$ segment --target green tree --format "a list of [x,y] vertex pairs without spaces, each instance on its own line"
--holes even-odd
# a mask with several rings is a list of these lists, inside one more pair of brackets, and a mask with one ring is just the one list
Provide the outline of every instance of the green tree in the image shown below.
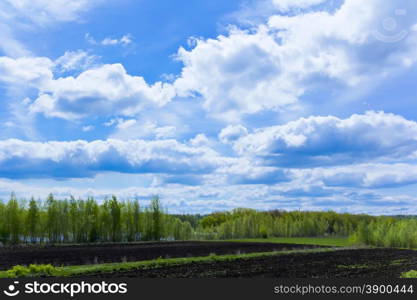
[[8,238],[11,244],[18,244],[20,241],[20,236],[22,232],[22,212],[17,199],[14,193],[12,193],[11,197],[7,205],[6,212],[6,222],[7,232],[9,236]]
[[112,199],[109,202],[110,213],[111,217],[111,237],[113,242],[116,242],[121,240],[121,206],[116,197],[112,195]]
[[58,203],[54,198],[52,194],[49,194],[49,195],[46,201],[47,209],[47,222],[48,238],[49,242],[54,243],[55,243],[59,242],[60,238],[59,213]]
[[39,209],[37,203],[33,197],[32,197],[29,203],[29,206],[26,218],[27,234],[31,243],[35,243],[37,241],[40,227],[40,216]]
[[159,197],[157,196],[156,196],[152,198],[150,207],[152,219],[152,239],[157,241],[161,239],[162,237],[163,228],[162,219],[162,209],[160,203]]

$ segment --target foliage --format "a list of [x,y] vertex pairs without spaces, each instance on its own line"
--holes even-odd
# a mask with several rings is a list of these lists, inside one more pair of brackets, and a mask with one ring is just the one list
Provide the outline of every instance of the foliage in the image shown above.
[[262,239],[234,239],[229,241],[242,242],[250,242],[273,243],[297,244],[308,245],[328,246],[345,247],[350,246],[351,243],[349,242],[348,238],[342,237],[328,237],[322,238],[314,237],[310,238],[300,237],[289,237],[291,238],[283,237],[272,237],[274,238]]
[[401,274],[401,278],[417,278],[417,271],[413,270],[410,270],[412,271],[405,272]]
[[109,242],[129,242],[153,240],[187,240],[195,237],[195,231],[188,221],[183,221],[164,212],[158,197],[152,199],[149,206],[142,210],[138,201],[120,201],[114,196],[99,203],[91,197],[85,200],[72,198],[61,200],[55,199],[51,193],[45,201],[31,199],[28,204],[25,200],[18,200],[13,193],[7,204],[0,201],[0,242],[6,244],[33,243],[86,243]]
[[[207,256],[175,258],[166,258],[168,259],[160,258],[149,260],[132,262],[110,263],[89,265],[69,266],[59,267],[54,270],[52,275],[60,277],[79,276],[90,274],[98,273],[102,274],[107,273],[112,273],[118,271],[159,268],[161,267],[193,264],[198,263],[220,262],[224,261],[245,260],[282,255],[290,254],[319,253],[337,251],[331,248],[322,248],[318,249],[311,249],[295,250],[281,251],[263,252],[255,253],[235,254],[219,255],[211,254]],[[9,277],[9,273],[0,271],[0,278]]]
[[361,223],[356,230],[350,237],[351,241],[356,244],[373,245],[371,246],[386,247],[411,248],[413,249],[417,248],[417,219],[411,218],[401,218],[399,219],[391,217],[377,217],[369,223]]
[[204,216],[203,216],[199,214],[171,214],[171,216],[180,220],[181,221],[186,222],[184,221],[189,222],[192,227],[195,228],[198,226],[200,221]]
[[7,203],[0,202],[0,242],[7,244],[30,243],[82,243],[147,241],[152,240],[190,240],[241,239],[250,238],[254,239],[308,237],[344,237],[351,236],[352,243],[405,247],[415,247],[417,243],[416,231],[417,219],[406,219],[394,221],[393,217],[384,219],[363,215],[341,214],[333,212],[303,212],[299,211],[287,212],[278,210],[270,211],[258,211],[251,209],[240,208],[225,212],[215,212],[203,217],[199,215],[169,215],[164,209],[158,197],[152,198],[148,206],[141,207],[138,201],[127,200],[121,201],[114,196],[99,202],[90,197],[85,200],[73,198],[58,200],[51,193],[45,201],[31,199],[28,204],[25,200],[18,200],[13,194]]
[[259,212],[254,210],[241,208],[228,212],[217,212],[209,215],[203,218],[200,223],[202,227],[198,231],[204,237],[207,235],[217,239],[267,238],[274,237],[313,237],[336,236],[348,236],[354,232],[360,224],[367,224],[374,218],[366,215],[338,214],[333,212],[302,212],[298,211],[290,212],[277,211],[265,212]]
[[29,267],[20,265],[15,266],[9,270],[6,271],[8,277],[13,278],[19,277],[40,276],[48,276],[53,275],[56,271],[57,273],[57,268],[56,268],[50,264],[42,265],[31,264],[31,265],[27,266]]
[[157,240],[157,241],[161,239],[163,235],[163,222],[162,217],[163,219],[161,204],[160,206],[160,201],[158,195],[151,200],[150,211],[150,212],[152,216],[152,224],[151,229],[152,227],[151,239],[153,240]]

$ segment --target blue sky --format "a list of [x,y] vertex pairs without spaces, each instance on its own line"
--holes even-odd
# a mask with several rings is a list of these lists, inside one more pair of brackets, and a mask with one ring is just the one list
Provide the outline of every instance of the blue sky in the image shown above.
[[79,197],[94,196],[100,199],[113,194],[123,198],[148,199],[157,193],[171,212],[190,212],[203,213],[240,207],[267,209],[333,210],[343,212],[382,214],[417,214],[417,106],[416,102],[417,60],[417,4],[411,0],[388,1],[332,0],[185,1],[83,0],[66,1],[26,0],[7,0],[0,3],[0,92],[3,103],[0,107],[0,196],[5,200],[13,190],[19,197],[45,197],[50,191],[58,197]]

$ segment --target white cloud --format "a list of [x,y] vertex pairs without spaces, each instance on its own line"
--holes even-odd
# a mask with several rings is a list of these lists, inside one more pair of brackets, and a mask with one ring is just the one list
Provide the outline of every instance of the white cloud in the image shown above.
[[4,0],[0,2],[0,49],[7,55],[11,57],[20,57],[32,55],[30,50],[27,49],[23,43],[17,40],[16,33],[20,31],[34,31],[38,28],[44,26],[50,26],[58,22],[66,22],[79,20],[80,16],[104,0],[73,0],[69,1],[63,0]]
[[131,120],[122,120],[117,124],[117,128],[123,130],[127,129],[135,125],[136,123],[137,125],[137,121],[133,119],[129,119]]
[[117,130],[113,133],[112,133],[110,137],[116,139],[127,140],[144,138],[151,139],[165,139],[174,138],[176,134],[176,128],[172,126],[159,126],[157,123],[148,121],[140,121],[136,119],[129,119],[115,118],[117,119],[112,119],[104,124],[105,126],[109,127],[115,125]]
[[[7,55],[11,57],[17,57],[28,56],[31,54],[29,50],[20,42],[15,38],[12,29],[6,24],[2,24],[2,18],[0,15],[0,51],[2,51]],[[0,5],[0,10],[1,8],[1,3]]]
[[204,146],[209,145],[210,141],[209,140],[205,134],[197,134],[195,137],[190,140],[190,144],[193,146]]
[[108,121],[103,123],[102,125],[104,125],[106,127],[110,127],[114,125],[120,123],[118,122],[123,121],[123,119],[117,118],[113,118]]
[[[48,117],[57,117],[69,120],[78,119],[92,114],[106,116],[133,116],[144,109],[151,107],[155,108],[163,106],[172,100],[176,94],[174,86],[168,83],[158,82],[151,85],[146,82],[143,77],[130,75],[121,64],[113,64],[95,65],[96,56],[90,55],[83,51],[79,50],[74,52],[69,51],[55,61],[45,57],[30,57],[12,58],[0,55],[0,82],[5,82],[7,88],[11,89],[18,87],[20,91],[28,87],[38,91],[38,96],[28,108],[32,114],[41,113]],[[77,76],[58,77],[62,72],[81,71]]]
[[226,144],[235,142],[237,140],[248,134],[248,131],[244,126],[240,125],[230,125],[220,131],[219,136],[219,138],[221,142]]
[[95,126],[89,125],[85,126],[83,126],[82,129],[83,132],[88,132],[94,130]]
[[[414,211],[415,198],[402,196],[390,197],[356,191],[377,188],[398,187],[417,183],[417,171],[414,165],[417,148],[417,123],[392,114],[370,112],[364,115],[354,115],[345,119],[329,116],[300,119],[286,124],[251,131],[240,125],[231,125],[220,131],[218,138],[221,142],[232,145],[240,157],[224,157],[209,147],[229,152],[230,148],[201,133],[184,143],[166,139],[177,137],[183,116],[197,119],[204,116],[197,108],[200,102],[179,101],[164,111],[157,110],[177,96],[201,98],[208,113],[237,124],[243,114],[252,114],[267,110],[285,112],[302,107],[302,97],[323,82],[330,88],[336,86],[356,91],[358,87],[389,78],[394,71],[403,70],[415,64],[417,56],[416,16],[417,3],[413,1],[346,0],[336,11],[309,12],[300,10],[324,2],[320,0],[274,0],[277,7],[288,15],[275,15],[265,24],[246,30],[231,28],[227,34],[211,39],[195,39],[189,50],[180,49],[177,58],[185,64],[181,74],[168,76],[164,80],[174,82],[149,84],[140,76],[130,75],[121,64],[94,65],[94,57],[81,50],[67,52],[56,61],[43,57],[33,57],[13,36],[14,30],[31,30],[28,25],[50,26],[55,22],[76,21],[94,1],[73,1],[65,11],[63,1],[10,0],[0,3],[0,46],[10,57],[0,57],[0,81],[14,87],[30,87],[35,101],[25,99],[21,107],[29,107],[32,112],[68,119],[94,115],[100,123],[103,117],[114,118],[104,124],[112,131],[109,141],[27,142],[20,140],[0,140],[0,176],[8,178],[47,178],[90,177],[111,172],[130,174],[151,174],[154,184],[151,188],[105,189],[93,192],[104,194],[144,195],[163,194],[179,207],[185,203],[206,208],[210,205],[223,208],[245,206],[299,209],[343,208],[348,203],[351,211],[374,212],[402,206]],[[104,45],[129,45],[133,40],[128,36],[96,40],[87,34],[87,41]],[[0,190],[9,192],[15,187],[24,191],[27,186],[0,180]],[[19,119],[4,121],[5,128],[17,127]],[[64,77],[59,71],[81,71],[76,75]],[[197,130],[213,120],[208,118],[191,129]],[[95,129],[93,125],[80,125],[83,132]],[[396,8],[406,8],[405,15],[395,15]],[[21,117],[35,118],[22,110]],[[183,186],[197,184],[201,185],[194,188]],[[78,193],[89,194],[86,189]],[[149,106],[152,110],[142,113]],[[388,17],[397,18],[394,23]],[[331,97],[327,101],[338,101]]]
[[388,164],[381,164],[365,163],[367,164],[362,164],[346,166],[341,166],[329,168],[318,168],[307,170],[302,170],[297,172],[303,178],[302,180],[310,182],[322,182],[326,185],[331,187],[354,188],[366,188],[370,189],[379,188],[394,188],[417,183],[417,166],[413,164],[398,163]]
[[101,43],[102,45],[106,46],[119,45],[126,46],[132,43],[132,37],[129,33],[128,35],[125,35],[118,39],[116,38],[110,38],[108,37],[102,40]]
[[89,44],[94,45],[112,46],[119,45],[126,46],[130,45],[133,41],[133,38],[131,34],[127,34],[122,36],[118,38],[107,37],[100,41],[97,41],[90,33],[86,33],[85,35],[85,39]]
[[175,94],[174,88],[169,84],[158,82],[152,85],[148,85],[142,77],[129,75],[121,64],[113,64],[111,65],[105,65],[92,69],[84,71],[76,77],[69,76],[52,80],[40,87],[41,94],[31,106],[29,110],[33,113],[42,113],[48,116],[70,119],[86,116],[90,114],[101,115],[116,115],[133,116],[145,107],[150,106],[163,106],[173,98]]
[[290,172],[284,169],[273,167],[258,165],[256,161],[251,159],[242,158],[234,159],[233,164],[225,165],[218,169],[215,176],[221,176],[218,178],[222,183],[227,182],[231,184],[262,184],[271,185],[288,181],[290,181]]
[[0,80],[14,85],[29,85],[32,87],[37,87],[42,86],[52,79],[53,75],[52,68],[54,64],[50,59],[43,57],[23,57],[15,59],[3,56],[0,59]]
[[[417,167],[412,161],[408,163],[365,163],[337,166],[321,166],[309,169],[294,169],[286,170],[293,181],[282,187],[282,188],[291,192],[295,197],[301,195],[295,192],[298,187],[303,186],[303,189],[310,189],[313,187],[321,187],[333,193],[336,191],[348,195],[351,193],[360,193],[377,189],[397,189],[399,193],[402,187],[417,184]],[[373,197],[362,197],[365,202]],[[311,191],[305,195],[315,196]]]
[[95,45],[97,44],[97,42],[93,36],[92,37],[90,33],[86,33],[84,36],[85,40],[90,44]]
[[[417,4],[408,0],[402,0],[398,3],[386,3],[382,5],[376,0],[370,0],[365,3],[357,0],[346,0],[344,4],[333,13],[322,11],[290,16],[275,15],[270,18],[268,23],[249,30],[231,29],[227,35],[205,40],[196,40],[196,45],[192,50],[179,49],[177,58],[184,63],[183,70],[173,83],[158,82],[149,85],[141,76],[130,76],[121,64],[105,65],[85,71],[76,77],[57,78],[39,87],[40,96],[31,107],[31,111],[68,119],[83,117],[93,112],[100,115],[134,116],[148,105],[162,106],[178,96],[187,97],[202,97],[204,109],[214,116],[236,122],[244,115],[270,110],[288,114],[303,108],[300,98],[323,82],[328,86],[356,90],[359,86],[385,79],[395,70],[409,67],[417,61],[417,55],[414,50],[417,45],[417,32],[409,30],[417,21]],[[403,22],[398,22],[398,27],[408,33],[394,45],[377,39],[375,31],[398,4],[408,9]],[[68,68],[75,67],[79,59],[85,56],[81,53],[68,54]]]
[[[240,30],[233,27],[228,34],[219,36],[215,39],[197,40],[194,48],[190,50],[180,49],[177,57],[185,64],[180,76],[174,83],[181,96],[202,96],[206,110],[220,118],[227,119],[238,119],[244,114],[253,114],[264,110],[285,111],[302,108],[299,98],[325,81],[327,86],[353,89],[383,80],[398,70],[407,68],[416,62],[417,33],[411,29],[417,21],[417,3],[411,0],[389,1],[370,0],[365,2],[358,0],[347,0],[334,13],[323,11],[303,13],[289,16],[279,15],[272,16],[267,23],[250,30]],[[394,31],[388,31],[384,21],[390,17],[396,18]],[[397,16],[393,13],[397,7],[406,9],[407,15]],[[292,3],[303,6],[314,2],[301,0]],[[290,1],[277,1],[284,5],[289,6]],[[391,41],[396,40],[395,45]]]
[[309,166],[324,165],[351,164],[355,162],[378,160],[398,161],[415,158],[417,151],[417,123],[406,119],[400,116],[381,112],[368,112],[363,115],[353,115],[345,120],[330,116],[326,117],[313,117],[304,118],[282,125],[259,129],[253,133],[243,137],[235,142],[234,147],[238,154],[259,156],[269,163],[283,166],[308,168]]
[[187,51],[181,48],[177,56],[185,65],[180,76],[175,82],[178,93],[183,96],[191,95],[195,92],[202,95],[204,100],[204,108],[226,119],[237,119],[240,113],[254,113],[264,109],[278,109],[296,103],[297,97],[303,92],[291,82],[279,76],[281,70],[279,58],[273,54],[278,52],[279,46],[265,28],[261,28],[254,34],[244,31],[234,30],[227,36],[221,36],[216,39],[202,40],[198,41],[196,46],[192,51]]
[[[156,139],[164,139],[171,138],[175,137],[176,133],[176,127],[172,126],[164,126],[158,127],[152,123],[150,132],[154,131],[154,135]],[[200,146],[202,145],[198,145],[196,146]]]
[[9,8],[13,8],[10,13],[14,14],[18,18],[26,18],[37,24],[42,25],[54,22],[62,22],[73,21],[79,18],[80,14],[88,10],[93,6],[102,1],[103,0],[73,0],[69,1],[63,0],[56,0],[52,1],[46,0],[5,0],[4,2],[8,4]]
[[65,52],[62,56],[55,60],[55,64],[63,71],[84,70],[91,68],[95,63],[98,58],[97,56],[88,54],[88,53],[82,50],[78,50],[76,51],[69,51]]
[[[18,197],[30,198],[32,196],[44,198],[51,192],[60,199],[71,196],[84,198],[91,196],[101,199],[107,196],[116,195],[121,199],[139,199],[147,204],[153,195],[159,195],[165,207],[169,209],[169,213],[207,213],[220,210],[228,210],[238,207],[245,207],[265,210],[278,208],[288,210],[326,210],[331,209],[338,212],[365,213],[374,215],[381,214],[416,214],[417,210],[415,206],[416,197],[399,193],[394,196],[385,196],[376,193],[362,192],[339,192],[333,189],[324,189],[319,186],[308,187],[284,183],[275,186],[257,185],[203,185],[195,186],[176,184],[169,184],[165,185],[161,182],[153,186],[147,186],[143,187],[136,184],[120,187],[107,184],[90,189],[88,185],[78,186],[79,179],[72,179],[68,181],[44,181],[36,180],[34,184],[29,181],[19,182],[0,178],[0,197],[7,199],[14,190]],[[118,182],[121,174],[108,173],[89,179],[97,185],[98,181],[103,177],[109,182]],[[133,177],[135,182],[139,181],[136,175],[125,175]],[[157,182],[159,177],[151,175]]]
[[110,171],[124,173],[156,173],[179,174],[201,174],[211,172],[218,167],[227,163],[226,159],[221,157],[214,151],[206,147],[191,147],[173,140],[154,141],[134,140],[125,141],[112,139],[104,141],[99,140],[90,142],[83,141],[61,142],[29,142],[13,139],[0,141],[0,158],[1,178],[76,178],[89,177],[101,172]]

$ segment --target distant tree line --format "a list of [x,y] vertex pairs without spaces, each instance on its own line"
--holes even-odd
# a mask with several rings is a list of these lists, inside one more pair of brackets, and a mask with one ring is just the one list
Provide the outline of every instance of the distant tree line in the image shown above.
[[258,211],[251,209],[240,208],[225,212],[215,212],[208,215],[170,215],[162,207],[158,197],[154,197],[146,207],[140,206],[139,202],[130,200],[120,201],[114,196],[100,202],[92,198],[82,199],[71,198],[62,200],[55,199],[51,193],[45,200],[18,200],[13,194],[6,203],[0,201],[0,242],[7,244],[30,243],[86,243],[152,241],[167,240],[203,240],[282,237],[320,237],[331,236],[350,237],[352,243],[379,246],[417,248],[417,218],[376,217],[365,215],[342,214],[330,211],[326,212],[309,212],[295,211],[289,212],[277,210],[271,211]]
[[361,244],[382,247],[417,248],[417,219],[413,217],[407,218],[386,217],[382,216],[374,219],[368,223],[362,222],[354,233],[353,233],[350,238],[353,244]]
[[120,201],[114,196],[99,203],[93,197],[85,200],[72,198],[64,200],[57,200],[51,195],[44,201],[32,199],[28,202],[23,200],[18,200],[13,194],[7,203],[0,202],[0,241],[7,244],[30,243],[85,243],[108,242],[124,242],[145,241],[166,239],[179,240],[186,240],[192,237],[193,229],[190,223],[169,215],[163,211],[158,197],[154,197],[148,207],[141,208],[138,201]]
[[207,237],[205,238],[222,239],[251,238],[286,237],[313,237],[336,236],[348,236],[355,232],[359,225],[368,223],[375,218],[367,215],[340,214],[333,212],[307,212],[295,211],[291,212],[277,211],[260,212],[250,209],[239,208],[229,212],[219,212],[211,214],[200,220],[200,235]]

